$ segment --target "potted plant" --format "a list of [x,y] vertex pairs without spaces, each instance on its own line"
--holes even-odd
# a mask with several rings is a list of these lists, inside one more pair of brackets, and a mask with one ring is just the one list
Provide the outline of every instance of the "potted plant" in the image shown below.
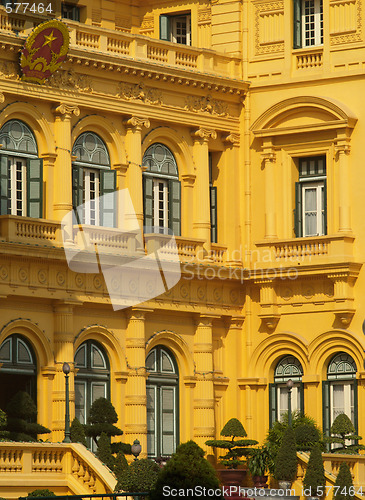
[[[332,453],[336,453],[357,454],[360,450],[365,449],[363,445],[358,444],[358,440],[361,440],[363,437],[356,435],[354,426],[349,418],[346,414],[339,414],[334,421],[331,427],[330,431],[332,437],[328,438],[328,442],[336,444],[341,445],[331,450]],[[352,444],[346,444],[351,442],[352,440]]]
[[322,454],[319,442],[313,446],[311,451],[305,476],[303,481],[304,495],[307,497],[318,498],[322,496],[324,492],[324,488],[326,480],[325,479],[324,467],[322,458]]
[[260,488],[266,488],[268,478],[267,474],[273,466],[272,461],[272,457],[268,447],[264,445],[263,447],[257,448],[252,449],[250,455],[248,459],[248,467],[252,477],[253,481],[255,487]]
[[293,428],[290,425],[285,431],[282,442],[275,460],[274,476],[278,480],[280,488],[285,489],[290,489],[291,484],[296,475],[297,467],[297,459],[295,437]]
[[232,439],[220,440],[208,440],[205,444],[214,448],[227,450],[226,454],[219,457],[222,460],[219,462],[227,468],[219,470],[220,475],[222,482],[225,486],[240,486],[247,471],[238,468],[239,465],[246,462],[241,457],[246,457],[250,454],[251,450],[249,447],[258,444],[257,440],[242,439],[235,439],[238,438],[245,438],[247,434],[241,422],[237,418],[232,418],[226,423],[221,432],[220,435],[225,437],[229,437]]

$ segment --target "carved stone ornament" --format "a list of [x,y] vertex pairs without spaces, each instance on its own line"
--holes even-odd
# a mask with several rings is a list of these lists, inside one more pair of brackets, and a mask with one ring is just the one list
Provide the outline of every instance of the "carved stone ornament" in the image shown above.
[[19,69],[17,64],[13,62],[5,61],[1,61],[0,64],[0,76],[1,76],[7,79],[18,79],[20,78],[19,73]]
[[120,82],[118,86],[118,91],[117,96],[124,99],[129,100],[140,100],[143,102],[156,105],[162,105],[162,92],[158,89],[146,87],[144,83],[133,84],[129,84],[124,82]]
[[197,112],[205,112],[213,115],[222,116],[228,116],[228,107],[227,103],[215,99],[209,94],[203,97],[187,96],[185,108],[190,111]]
[[93,87],[91,79],[89,76],[76,73],[74,70],[63,70],[55,73],[50,77],[47,83],[52,87],[73,89],[77,90],[81,92],[91,93],[93,91]]
[[240,141],[240,135],[232,132],[226,136],[223,137],[223,142],[234,145],[239,145]]
[[54,109],[54,113],[65,115],[70,115],[70,117],[73,113],[76,117],[80,115],[80,110],[78,106],[66,104],[64,103],[60,103],[60,105],[55,108]]
[[200,128],[192,132],[191,134],[196,140],[202,139],[206,141],[207,141],[211,138],[216,140],[217,134],[215,130]]
[[144,127],[148,129],[150,126],[150,122],[148,118],[142,118],[134,116],[133,116],[128,119],[124,120],[124,124],[130,127],[136,128],[137,129],[141,129]]

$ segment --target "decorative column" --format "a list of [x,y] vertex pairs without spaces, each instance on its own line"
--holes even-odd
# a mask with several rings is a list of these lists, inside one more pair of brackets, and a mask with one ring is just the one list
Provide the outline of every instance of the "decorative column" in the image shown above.
[[276,191],[275,182],[275,177],[276,155],[273,149],[268,149],[261,155],[264,162],[265,174],[265,238],[270,239],[277,238],[276,219],[276,208],[275,189]]
[[335,148],[337,154],[338,162],[339,207],[339,232],[350,232],[351,230],[350,198],[349,179],[350,177],[348,157],[350,153],[350,145],[343,141],[339,141]]
[[225,160],[225,173],[224,177],[225,181],[224,199],[226,200],[225,220],[230,222],[224,225],[225,229],[224,242],[228,245],[227,260],[227,265],[242,265],[241,261],[242,257],[240,250],[241,243],[240,206],[240,198],[239,194],[241,189],[240,176],[239,148],[240,144],[240,135],[231,133],[222,139],[226,147],[224,152]]
[[213,316],[204,315],[200,315],[196,323],[197,326],[194,338],[194,359],[195,365],[196,385],[194,391],[194,441],[206,451],[211,452],[211,448],[205,445],[205,441],[209,439],[214,439],[215,435],[214,387],[213,358],[213,349],[212,326]]
[[70,365],[71,370],[69,376],[70,400],[70,404],[71,422],[74,417],[75,412],[74,407],[75,402],[74,381],[74,348],[73,313],[74,303],[61,302],[54,307],[54,345],[56,372],[53,383],[52,402],[52,438],[53,442],[63,441],[64,435],[65,413],[65,376],[62,370],[63,363],[66,362]]
[[144,126],[147,130],[150,126],[150,121],[146,118],[142,118],[133,116],[123,122],[126,127],[126,137],[125,141],[126,147],[126,151],[129,164],[127,174],[127,186],[129,189],[134,209],[134,213],[127,213],[126,218],[131,220],[131,229],[133,229],[135,218],[137,218],[138,224],[141,230],[143,229],[143,202],[142,163],[142,148],[141,144],[142,140],[142,130]]
[[197,174],[195,184],[195,197],[194,210],[195,216],[193,226],[196,237],[205,240],[204,247],[209,256],[211,247],[210,222],[210,203],[209,180],[209,158],[208,143],[210,138],[215,139],[217,136],[216,131],[200,128],[192,132],[192,136],[194,140],[194,146],[193,153],[195,165],[197,170]]
[[141,458],[147,458],[147,410],[146,381],[147,375],[145,367],[145,359],[146,355],[145,344],[146,340],[145,335],[145,317],[147,312],[151,312],[153,309],[139,308],[132,308],[130,312],[129,321],[126,334],[126,353],[128,372],[128,377],[125,392],[125,442],[132,443],[136,438],[140,441],[142,448]]
[[182,197],[184,201],[184,216],[181,221],[182,227],[182,233],[187,237],[193,237],[194,203],[194,188],[196,177],[194,174],[182,174],[183,188],[184,193]]
[[278,312],[277,301],[277,296],[275,286],[275,280],[272,278],[263,278],[261,279],[255,280],[255,284],[260,285],[260,311],[259,316],[263,322],[266,326],[268,330],[273,331],[276,327],[280,318],[280,313]]
[[57,158],[56,158],[54,167],[53,204],[53,215],[54,219],[60,221],[72,208],[72,170],[71,153],[72,149],[71,138],[71,121],[72,115],[80,116],[80,109],[76,106],[62,103],[53,110],[55,117],[55,137]]
[[227,368],[225,371],[224,376],[229,378],[229,383],[225,397],[229,404],[226,404],[224,408],[224,422],[223,424],[231,418],[235,417],[241,413],[241,408],[239,408],[239,404],[240,398],[238,392],[237,379],[243,375],[246,376],[247,370],[245,366],[245,360],[242,354],[244,351],[243,343],[242,328],[244,321],[244,316],[238,317],[231,317],[229,321],[227,335],[225,341],[224,353],[225,355],[225,365]]

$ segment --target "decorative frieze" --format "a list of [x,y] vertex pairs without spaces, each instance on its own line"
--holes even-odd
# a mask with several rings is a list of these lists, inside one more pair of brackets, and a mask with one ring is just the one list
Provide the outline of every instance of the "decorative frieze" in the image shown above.
[[46,83],[48,85],[59,88],[65,88],[77,90],[81,92],[90,93],[93,91],[93,84],[90,76],[84,74],[80,74],[71,69],[72,70],[64,70],[58,71],[52,75]]
[[330,45],[339,45],[349,43],[355,43],[363,40],[362,31],[362,0],[332,0],[330,4]]
[[214,99],[209,93],[207,96],[190,96],[192,95],[186,97],[186,104],[185,109],[195,112],[205,112],[213,115],[220,116],[228,116],[228,105],[226,102]]
[[198,25],[212,24],[211,23],[211,9],[209,8],[202,8],[198,10]]
[[124,82],[120,82],[118,86],[117,96],[124,99],[129,100],[139,100],[146,103],[156,105],[162,105],[162,92],[158,89],[154,88],[146,87],[144,83],[130,84]]
[[256,2],[255,7],[255,48],[256,55],[279,53],[284,51],[284,4],[283,0],[278,1],[264,2]]

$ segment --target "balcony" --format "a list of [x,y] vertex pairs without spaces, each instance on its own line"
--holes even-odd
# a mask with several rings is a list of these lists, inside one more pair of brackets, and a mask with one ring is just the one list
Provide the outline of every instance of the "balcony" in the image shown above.
[[308,237],[283,240],[275,240],[256,242],[257,249],[255,267],[269,268],[272,267],[282,267],[339,265],[354,261],[353,248],[354,236],[348,236],[336,235],[330,236],[326,235],[324,236]]
[[[85,55],[90,60],[90,51],[111,56],[117,56],[120,62],[131,60],[144,62],[155,65],[161,65],[196,72],[240,80],[243,76],[242,71],[242,63],[240,57],[230,56],[208,49],[203,49],[154,39],[141,35],[111,30],[63,19],[64,23],[68,26],[70,34],[70,48],[69,57],[74,55],[75,50],[80,57],[83,51]],[[39,16],[35,17],[30,14],[8,14],[0,8],[0,32],[10,34],[14,30],[19,33],[17,38],[25,38],[34,27],[34,22],[39,23]]]

